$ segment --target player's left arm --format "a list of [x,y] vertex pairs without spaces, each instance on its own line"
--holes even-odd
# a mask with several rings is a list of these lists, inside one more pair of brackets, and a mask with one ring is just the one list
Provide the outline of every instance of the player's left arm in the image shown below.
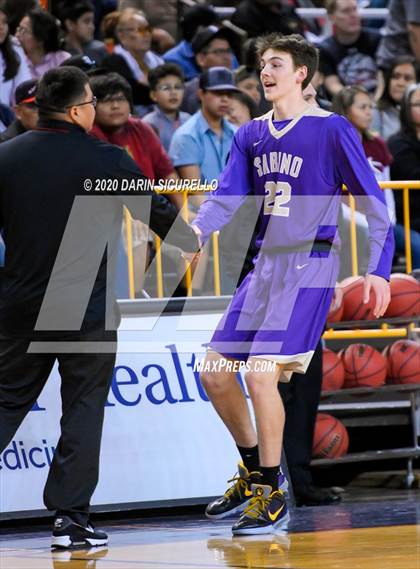
[[394,251],[394,245],[393,230],[384,195],[377,182],[371,167],[365,155],[359,135],[346,119],[341,119],[339,126],[336,130],[336,167],[339,178],[362,205],[361,209],[365,212],[369,227],[370,258],[367,273],[365,277],[364,301],[368,302],[371,290],[375,291],[376,303],[373,314],[377,317],[383,316],[390,301],[389,281]]

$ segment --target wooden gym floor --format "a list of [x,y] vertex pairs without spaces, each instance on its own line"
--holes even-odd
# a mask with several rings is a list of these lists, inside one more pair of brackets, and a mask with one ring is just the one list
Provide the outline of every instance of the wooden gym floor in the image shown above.
[[270,536],[231,537],[229,521],[210,522],[200,515],[132,520],[125,522],[99,523],[100,527],[110,533],[109,549],[99,549],[50,552],[50,532],[45,528],[35,531],[11,529],[3,526],[0,531],[0,569],[217,569],[221,568],[256,569],[420,569],[420,490],[396,492],[386,488],[379,493],[368,491],[337,506],[293,509],[288,532]]

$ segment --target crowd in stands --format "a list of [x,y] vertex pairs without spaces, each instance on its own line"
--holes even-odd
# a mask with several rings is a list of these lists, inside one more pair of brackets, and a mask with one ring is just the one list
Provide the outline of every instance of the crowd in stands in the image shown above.
[[[315,87],[317,104],[347,117],[359,133],[367,156],[380,180],[420,180],[420,89],[418,70],[420,62],[420,0],[231,0],[212,2],[202,1],[190,6],[171,0],[58,0],[48,3],[50,12],[35,0],[0,0],[0,143],[5,142],[36,126],[37,112],[35,101],[37,80],[48,70],[60,65],[77,65],[90,75],[93,92],[98,100],[95,123],[91,135],[126,148],[144,173],[152,179],[198,179],[205,183],[217,178],[224,166],[237,128],[268,110],[259,81],[259,67],[255,52],[255,37],[268,32],[301,33],[320,48],[320,65],[311,89]],[[401,192],[388,190],[386,195],[393,222],[398,254],[404,255],[404,236]],[[420,268],[420,191],[410,192],[413,268]],[[370,6],[388,8],[386,21],[362,20],[360,9]],[[297,8],[326,8],[326,16],[305,19]],[[226,20],[218,16],[218,6],[232,6],[232,16]],[[189,201],[190,216],[194,216],[202,196]],[[148,242],[147,234],[138,227],[138,242]],[[182,205],[182,199],[176,195],[171,198],[179,209]],[[363,241],[363,218],[360,214],[360,233]],[[0,261],[4,252],[0,244]]]

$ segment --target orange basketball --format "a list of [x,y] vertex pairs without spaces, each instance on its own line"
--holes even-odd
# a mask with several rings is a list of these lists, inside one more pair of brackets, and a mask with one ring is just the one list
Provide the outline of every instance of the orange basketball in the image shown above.
[[334,310],[330,309],[327,316],[327,323],[332,323],[341,321],[343,314],[344,308],[344,304],[342,301],[339,306]]
[[400,340],[395,342],[389,347],[388,356],[390,382],[396,384],[420,384],[420,345],[418,342],[407,340]]
[[323,368],[322,391],[333,391],[341,389],[343,387],[345,376],[344,367],[340,358],[336,353],[328,349],[323,349]]
[[389,357],[388,356],[391,345],[388,345],[383,349],[382,354],[386,360],[386,383],[388,384],[392,384],[393,382],[391,375],[391,370]]
[[342,281],[341,285],[343,288],[343,303],[344,307],[342,320],[348,321],[357,320],[370,320],[374,319],[373,310],[375,306],[375,294],[371,290],[369,302],[365,304],[363,302],[363,297],[364,281],[363,277],[357,276],[359,277],[351,277]]
[[377,387],[382,386],[385,382],[387,367],[386,358],[371,346],[366,344],[352,344],[345,349],[342,359],[345,371],[345,381],[344,388],[361,387]]
[[342,456],[347,453],[349,443],[349,439],[347,431],[343,423],[331,415],[319,413],[315,425],[313,443],[313,456],[319,458],[336,458]]
[[412,276],[401,273],[391,274],[390,284],[391,300],[386,313],[386,317],[407,317],[420,315],[420,283]]

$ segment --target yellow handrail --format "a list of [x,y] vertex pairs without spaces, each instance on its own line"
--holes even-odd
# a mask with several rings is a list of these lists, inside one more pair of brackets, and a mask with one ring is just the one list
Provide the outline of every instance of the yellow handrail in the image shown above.
[[157,288],[157,298],[163,298],[163,277],[162,256],[162,250],[161,252],[162,243],[161,239],[157,236],[155,236],[156,261]]
[[213,255],[214,275],[214,286],[215,296],[221,296],[220,268],[219,246],[218,237],[218,233],[216,232],[212,234]]
[[135,299],[134,267],[133,243],[132,232],[132,218],[128,210],[125,206],[124,211],[124,216],[126,229],[127,251],[128,280],[129,294],[129,299]]
[[[185,261],[186,272],[185,273],[185,282],[187,290],[187,296],[192,296],[192,279],[191,262]],[[189,220],[188,201],[188,196],[187,192],[183,192],[182,196],[183,200],[183,203],[181,211],[182,217],[188,224]]]
[[403,190],[403,217],[404,225],[405,241],[406,263],[406,269],[407,273],[411,273],[412,269],[412,254],[411,249],[410,222],[409,199],[409,188],[405,187]]
[[[406,267],[407,273],[412,272],[412,254],[410,232],[410,219],[409,190],[420,190],[420,181],[407,180],[405,181],[391,181],[379,182],[379,186],[383,189],[403,190],[403,218],[405,241]],[[125,213],[127,237],[128,271],[129,297],[135,298],[132,226],[131,218],[126,209]],[[357,236],[355,218],[355,198],[350,194],[349,201],[351,212],[350,234],[351,264],[353,277],[358,274]],[[220,278],[220,266],[218,236],[212,235],[213,251],[214,281],[214,293],[218,297],[221,293]],[[157,294],[159,298],[163,297],[163,271],[162,267],[161,240],[156,236],[156,262]],[[192,273],[190,264],[186,260],[186,269],[185,280],[188,296],[192,296]],[[182,192],[183,199],[182,216],[188,222],[187,196],[195,192],[186,190]],[[157,185],[154,189],[158,193],[173,193],[180,190],[166,190]],[[206,192],[214,189],[212,185],[203,186],[199,187],[201,192]]]
[[395,328],[386,330],[378,329],[356,330],[327,330],[322,337],[326,340],[341,340],[352,339],[375,338],[384,338],[407,337],[408,332],[406,328]]

